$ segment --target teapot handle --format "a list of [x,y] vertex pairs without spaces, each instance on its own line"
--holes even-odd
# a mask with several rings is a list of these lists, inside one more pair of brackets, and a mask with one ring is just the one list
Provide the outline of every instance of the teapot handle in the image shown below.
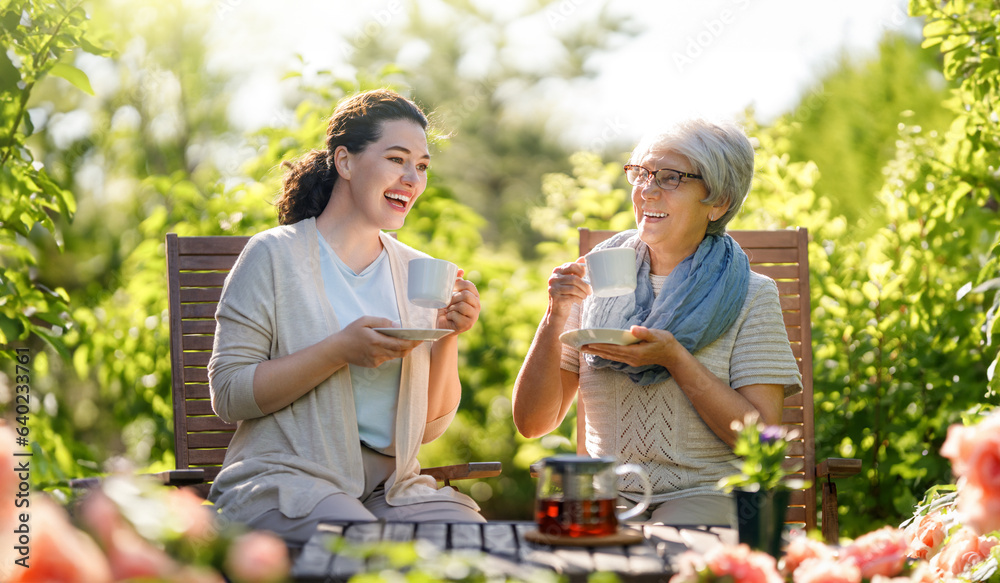
[[643,468],[637,464],[628,463],[620,465],[615,469],[615,473],[619,476],[629,473],[635,473],[639,478],[643,486],[643,498],[636,506],[616,516],[621,521],[629,519],[642,513],[648,508],[651,497],[651,484],[647,475]]

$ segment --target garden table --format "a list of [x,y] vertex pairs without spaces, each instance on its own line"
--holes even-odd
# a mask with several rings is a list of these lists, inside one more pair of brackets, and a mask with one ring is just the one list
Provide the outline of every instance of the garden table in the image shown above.
[[541,545],[525,539],[525,534],[535,529],[534,523],[526,521],[497,521],[484,523],[406,523],[378,522],[321,524],[317,531],[296,556],[292,568],[292,576],[296,582],[344,581],[361,571],[379,569],[379,565],[345,553],[337,554],[330,550],[330,542],[338,536],[354,543],[373,543],[383,541],[423,541],[447,556],[466,557],[487,574],[530,580],[538,570],[552,571],[573,582],[586,580],[588,575],[597,571],[613,572],[623,581],[656,581],[665,583],[676,569],[678,556],[686,550],[702,553],[723,544],[735,544],[738,538],[735,529],[699,526],[679,527],[656,525],[628,525],[642,533],[642,541],[638,544],[590,547]]

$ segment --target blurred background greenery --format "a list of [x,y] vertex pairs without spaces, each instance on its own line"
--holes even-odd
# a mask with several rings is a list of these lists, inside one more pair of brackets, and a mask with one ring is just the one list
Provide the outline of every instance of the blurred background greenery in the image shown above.
[[[514,19],[538,16],[558,2],[528,2],[522,12],[498,22],[471,2],[448,0],[425,12],[418,3],[394,3],[409,16],[368,35],[362,26],[341,56],[352,75],[291,64],[282,83],[285,105],[265,126],[247,134],[228,114],[234,78],[209,63],[209,20],[182,2],[0,0],[4,52],[0,54],[0,345],[0,414],[15,418],[15,348],[31,349],[30,435],[34,453],[31,477],[36,487],[55,488],[69,478],[101,473],[116,459],[150,471],[174,467],[164,247],[164,235],[252,234],[273,226],[281,162],[321,144],[325,119],[341,97],[358,90],[390,85],[431,110],[437,134],[430,184],[398,238],[463,266],[482,294],[483,311],[477,328],[462,337],[460,364],[465,393],[459,414],[446,435],[421,451],[427,465],[499,459],[505,468],[502,477],[459,486],[478,500],[489,518],[528,518],[534,489],[527,465],[548,454],[575,449],[575,419],[542,440],[521,439],[511,423],[510,390],[546,302],[545,281],[555,265],[575,258],[577,227],[625,229],[633,225],[627,187],[620,169],[631,145],[603,139],[580,151],[550,131],[544,119],[558,110],[516,116],[516,97],[555,79],[569,83],[592,76],[587,60],[645,26],[641,18],[615,15],[607,3],[557,37],[563,59],[522,69],[499,60],[481,76],[456,75],[467,47],[458,31],[476,27],[478,42],[499,51]],[[908,13],[924,25],[922,39],[888,32],[867,58],[843,58],[787,112],[764,123],[748,108],[742,121],[757,144],[757,175],[752,192],[733,228],[807,227],[810,231],[817,457],[860,457],[865,470],[840,484],[842,533],[852,535],[905,519],[928,487],[951,480],[949,464],[937,454],[949,424],[997,398],[998,237],[1000,60],[997,47],[1000,6],[995,2],[911,0]],[[431,47],[418,66],[408,66],[398,58],[414,39]],[[216,12],[238,9],[240,1],[226,0],[211,5]]]

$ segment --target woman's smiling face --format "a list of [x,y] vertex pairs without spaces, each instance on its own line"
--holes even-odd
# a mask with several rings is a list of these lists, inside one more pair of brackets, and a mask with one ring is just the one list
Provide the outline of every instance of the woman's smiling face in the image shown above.
[[428,167],[430,160],[424,129],[417,123],[407,120],[393,120],[382,123],[380,138],[370,144],[362,151],[354,154],[338,149],[344,165],[339,169],[342,177],[349,181],[352,200],[361,219],[375,225],[380,229],[394,230],[402,227],[404,219],[417,199],[426,188]]
[[[724,211],[701,202],[709,195],[703,180],[684,177],[675,190],[664,190],[651,178],[644,183],[635,185],[632,190],[632,200],[636,222],[641,240],[648,245],[653,253],[659,250],[668,251],[672,254],[687,251],[692,254],[703,239],[712,215],[720,216]],[[651,172],[667,168],[687,173],[700,174],[688,158],[672,150],[654,149],[643,155],[636,163]]]

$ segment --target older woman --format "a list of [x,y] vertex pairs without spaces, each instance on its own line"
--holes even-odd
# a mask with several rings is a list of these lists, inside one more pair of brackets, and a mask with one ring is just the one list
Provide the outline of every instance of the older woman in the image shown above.
[[[691,119],[638,145],[624,169],[630,183],[637,230],[622,232],[597,248],[627,246],[636,249],[637,286],[634,294],[608,298],[593,297],[581,260],[555,267],[548,283],[549,303],[513,390],[513,414],[518,431],[526,437],[542,436],[560,425],[578,391],[586,404],[586,450],[591,456],[616,456],[620,461],[642,464],[653,484],[652,504],[645,518],[654,523],[731,525],[735,519],[733,499],[715,487],[719,479],[734,473],[733,422],[755,412],[767,424],[779,424],[784,397],[801,389],[801,379],[784,329],[776,285],[770,278],[751,272],[746,255],[724,229],[740,208],[751,186],[754,152],[741,128]],[[626,328],[640,341],[631,345],[587,344],[578,351],[559,342],[561,332],[579,328]],[[638,482],[626,481],[620,495],[633,503],[642,497]]]

